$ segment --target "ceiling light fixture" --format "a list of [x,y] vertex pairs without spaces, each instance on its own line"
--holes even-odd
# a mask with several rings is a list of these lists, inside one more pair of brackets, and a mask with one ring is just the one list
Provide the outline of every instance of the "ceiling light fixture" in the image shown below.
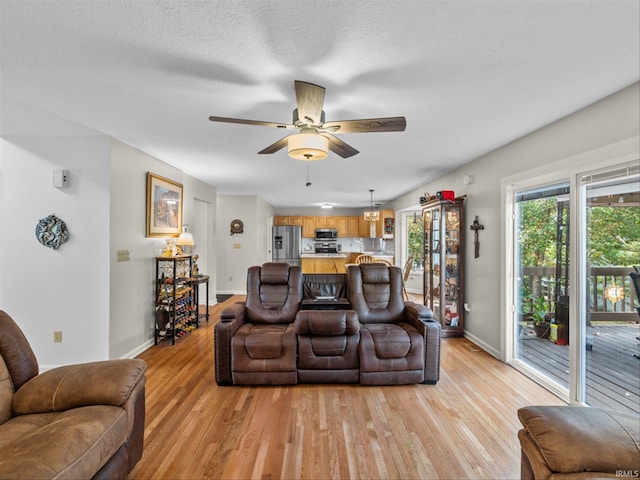
[[329,146],[329,142],[326,137],[313,133],[301,133],[288,136],[288,153],[291,158],[298,160],[309,161],[322,160],[328,156]]
[[378,210],[374,210],[373,201],[373,195],[374,189],[369,190],[371,198],[370,210],[364,212],[364,219],[365,221],[374,222],[378,221],[380,212]]

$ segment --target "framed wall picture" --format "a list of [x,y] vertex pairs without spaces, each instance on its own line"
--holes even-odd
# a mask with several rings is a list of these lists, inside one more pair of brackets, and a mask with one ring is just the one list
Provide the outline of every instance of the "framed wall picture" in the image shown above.
[[147,181],[146,218],[146,237],[178,237],[181,231],[183,203],[183,185],[149,172],[147,172]]

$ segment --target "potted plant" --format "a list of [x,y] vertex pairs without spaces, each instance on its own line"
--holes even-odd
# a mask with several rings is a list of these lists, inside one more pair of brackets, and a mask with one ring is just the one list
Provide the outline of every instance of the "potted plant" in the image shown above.
[[537,297],[532,295],[528,297],[530,311],[528,316],[533,322],[535,332],[538,337],[543,338],[548,338],[550,330],[550,325],[548,303],[544,296],[539,296]]

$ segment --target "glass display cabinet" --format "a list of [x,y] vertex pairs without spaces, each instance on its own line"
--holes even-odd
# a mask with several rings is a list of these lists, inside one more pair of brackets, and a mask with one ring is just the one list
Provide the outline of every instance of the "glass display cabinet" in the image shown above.
[[441,323],[443,337],[463,336],[464,332],[464,215],[463,205],[465,198],[464,196],[451,201],[432,199],[423,205],[424,235],[424,256],[425,260],[424,277],[424,304],[433,311],[435,319]]

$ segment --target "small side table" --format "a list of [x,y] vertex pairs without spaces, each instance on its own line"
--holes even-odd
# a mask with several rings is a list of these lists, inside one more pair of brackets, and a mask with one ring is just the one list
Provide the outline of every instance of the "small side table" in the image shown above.
[[[209,319],[209,313],[208,309],[209,303],[209,275],[197,275],[197,276],[189,278],[189,281],[192,285],[194,292],[194,302],[197,314],[197,318],[196,319],[198,324],[200,318],[205,318],[208,323]],[[206,306],[205,313],[199,313],[199,285],[203,283],[206,285]]]

